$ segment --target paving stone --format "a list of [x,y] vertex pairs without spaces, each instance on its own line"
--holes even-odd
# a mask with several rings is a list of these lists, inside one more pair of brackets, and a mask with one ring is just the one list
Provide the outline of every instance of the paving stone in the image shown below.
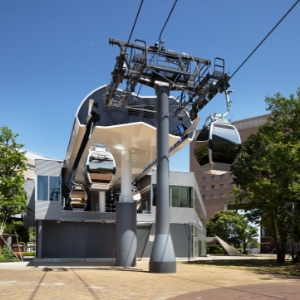
[[139,261],[136,268],[119,268],[97,264],[58,265],[35,266],[22,263],[0,264],[0,299],[39,299],[44,300],[53,299],[58,300],[83,299],[147,299],[152,300],[179,299],[220,299],[224,300],[245,299],[286,299],[290,300],[299,299],[300,291],[300,279],[269,275],[263,275],[241,270],[224,269],[212,266],[202,266],[177,263],[177,273],[171,274],[160,274],[148,273],[148,261]]

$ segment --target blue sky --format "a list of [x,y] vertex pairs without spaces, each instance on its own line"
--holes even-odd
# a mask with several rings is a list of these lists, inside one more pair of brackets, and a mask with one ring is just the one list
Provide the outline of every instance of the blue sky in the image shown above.
[[[119,53],[119,48],[108,44],[109,37],[127,40],[141,0],[88,0],[84,1],[56,0],[47,1],[35,0],[0,0],[0,126],[5,124],[20,135],[18,141],[25,144],[25,148],[57,159],[64,159],[70,136],[76,110],[83,98],[97,87],[110,82],[110,75],[115,63],[115,58]],[[233,73],[242,62],[293,4],[295,0],[276,1],[272,0],[217,0],[213,1],[195,0],[178,0],[177,4],[162,37],[165,41],[165,48],[212,60],[216,57],[224,58],[226,62],[226,72]],[[231,87],[234,91],[231,97],[233,101],[232,109],[229,117],[234,121],[267,113],[265,109],[265,96],[280,92],[287,97],[295,92],[300,83],[299,77],[300,63],[299,19],[300,11],[300,3],[294,9],[250,59],[230,81]],[[151,45],[156,41],[174,1],[170,0],[145,0],[131,40],[142,39]],[[203,121],[210,113],[226,111],[224,94],[219,94],[199,114]],[[189,170],[188,146],[171,158],[171,170]],[[154,90],[142,87],[141,95],[154,95]]]

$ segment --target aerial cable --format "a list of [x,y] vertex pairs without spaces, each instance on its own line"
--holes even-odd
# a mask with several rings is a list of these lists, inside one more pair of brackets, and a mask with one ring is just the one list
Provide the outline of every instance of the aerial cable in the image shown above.
[[272,29],[258,45],[248,56],[243,62],[236,70],[231,76],[230,79],[235,75],[238,71],[246,62],[254,53],[261,45],[269,36],[276,28],[284,19],[293,9],[299,2],[300,0],[297,0],[293,5],[286,13],[278,22]]
[[177,1],[178,0],[175,0],[172,8],[169,14],[167,19],[166,20],[164,25],[159,35],[158,42],[160,47],[161,40],[161,37],[164,30],[169,20],[170,16],[171,16],[174,9],[176,5]]
[[[141,0],[141,2],[138,11],[136,15],[135,20],[130,33],[127,43],[125,48],[124,55],[126,55],[126,51],[132,35],[134,29],[140,12],[141,8],[143,4],[144,0]],[[176,5],[178,0],[175,0],[173,5],[162,29],[159,35],[158,42],[160,46],[161,39],[161,36],[169,20]],[[142,85],[140,87],[137,95],[139,95],[140,91],[141,91]]]
[[144,0],[141,0],[141,1],[138,11],[136,15],[135,20],[130,33],[127,44],[126,45],[125,52],[124,50],[124,55],[126,54],[127,46],[130,41],[131,37],[135,27],[140,11],[143,4]]

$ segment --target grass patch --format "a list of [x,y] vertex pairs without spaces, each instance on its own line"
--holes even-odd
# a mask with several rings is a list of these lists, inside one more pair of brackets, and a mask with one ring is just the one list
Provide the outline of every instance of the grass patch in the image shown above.
[[230,268],[234,269],[245,270],[261,274],[287,275],[294,276],[300,276],[300,263],[294,263],[289,260],[282,264],[281,263],[277,263],[276,259],[249,259],[245,260],[241,259],[235,259],[233,260],[221,260],[201,261],[203,260],[189,262],[191,264],[213,266],[225,268]]

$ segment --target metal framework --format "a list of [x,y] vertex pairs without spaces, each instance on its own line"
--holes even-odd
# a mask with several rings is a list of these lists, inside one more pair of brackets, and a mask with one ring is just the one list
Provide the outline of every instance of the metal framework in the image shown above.
[[[151,46],[147,46],[145,41],[136,39],[134,43],[113,39],[109,39],[109,44],[120,46],[120,55],[116,57],[116,63],[112,73],[112,78],[104,96],[105,105],[121,108],[125,108],[126,104],[129,100],[131,95],[135,90],[136,85],[140,83],[156,89],[156,81],[168,82],[170,90],[177,91],[181,91],[181,95],[178,97],[179,105],[174,112],[175,116],[182,117],[188,112],[192,121],[197,117],[197,113],[219,92],[227,91],[229,84],[229,75],[224,72],[225,68],[225,63],[223,59],[217,57],[214,61],[213,71],[210,75],[209,70],[211,64],[210,60],[189,55],[185,53],[180,53],[170,50],[166,50],[163,45],[159,47],[158,42]],[[121,95],[117,97],[117,89],[119,84],[126,80],[126,89],[122,91]]]

